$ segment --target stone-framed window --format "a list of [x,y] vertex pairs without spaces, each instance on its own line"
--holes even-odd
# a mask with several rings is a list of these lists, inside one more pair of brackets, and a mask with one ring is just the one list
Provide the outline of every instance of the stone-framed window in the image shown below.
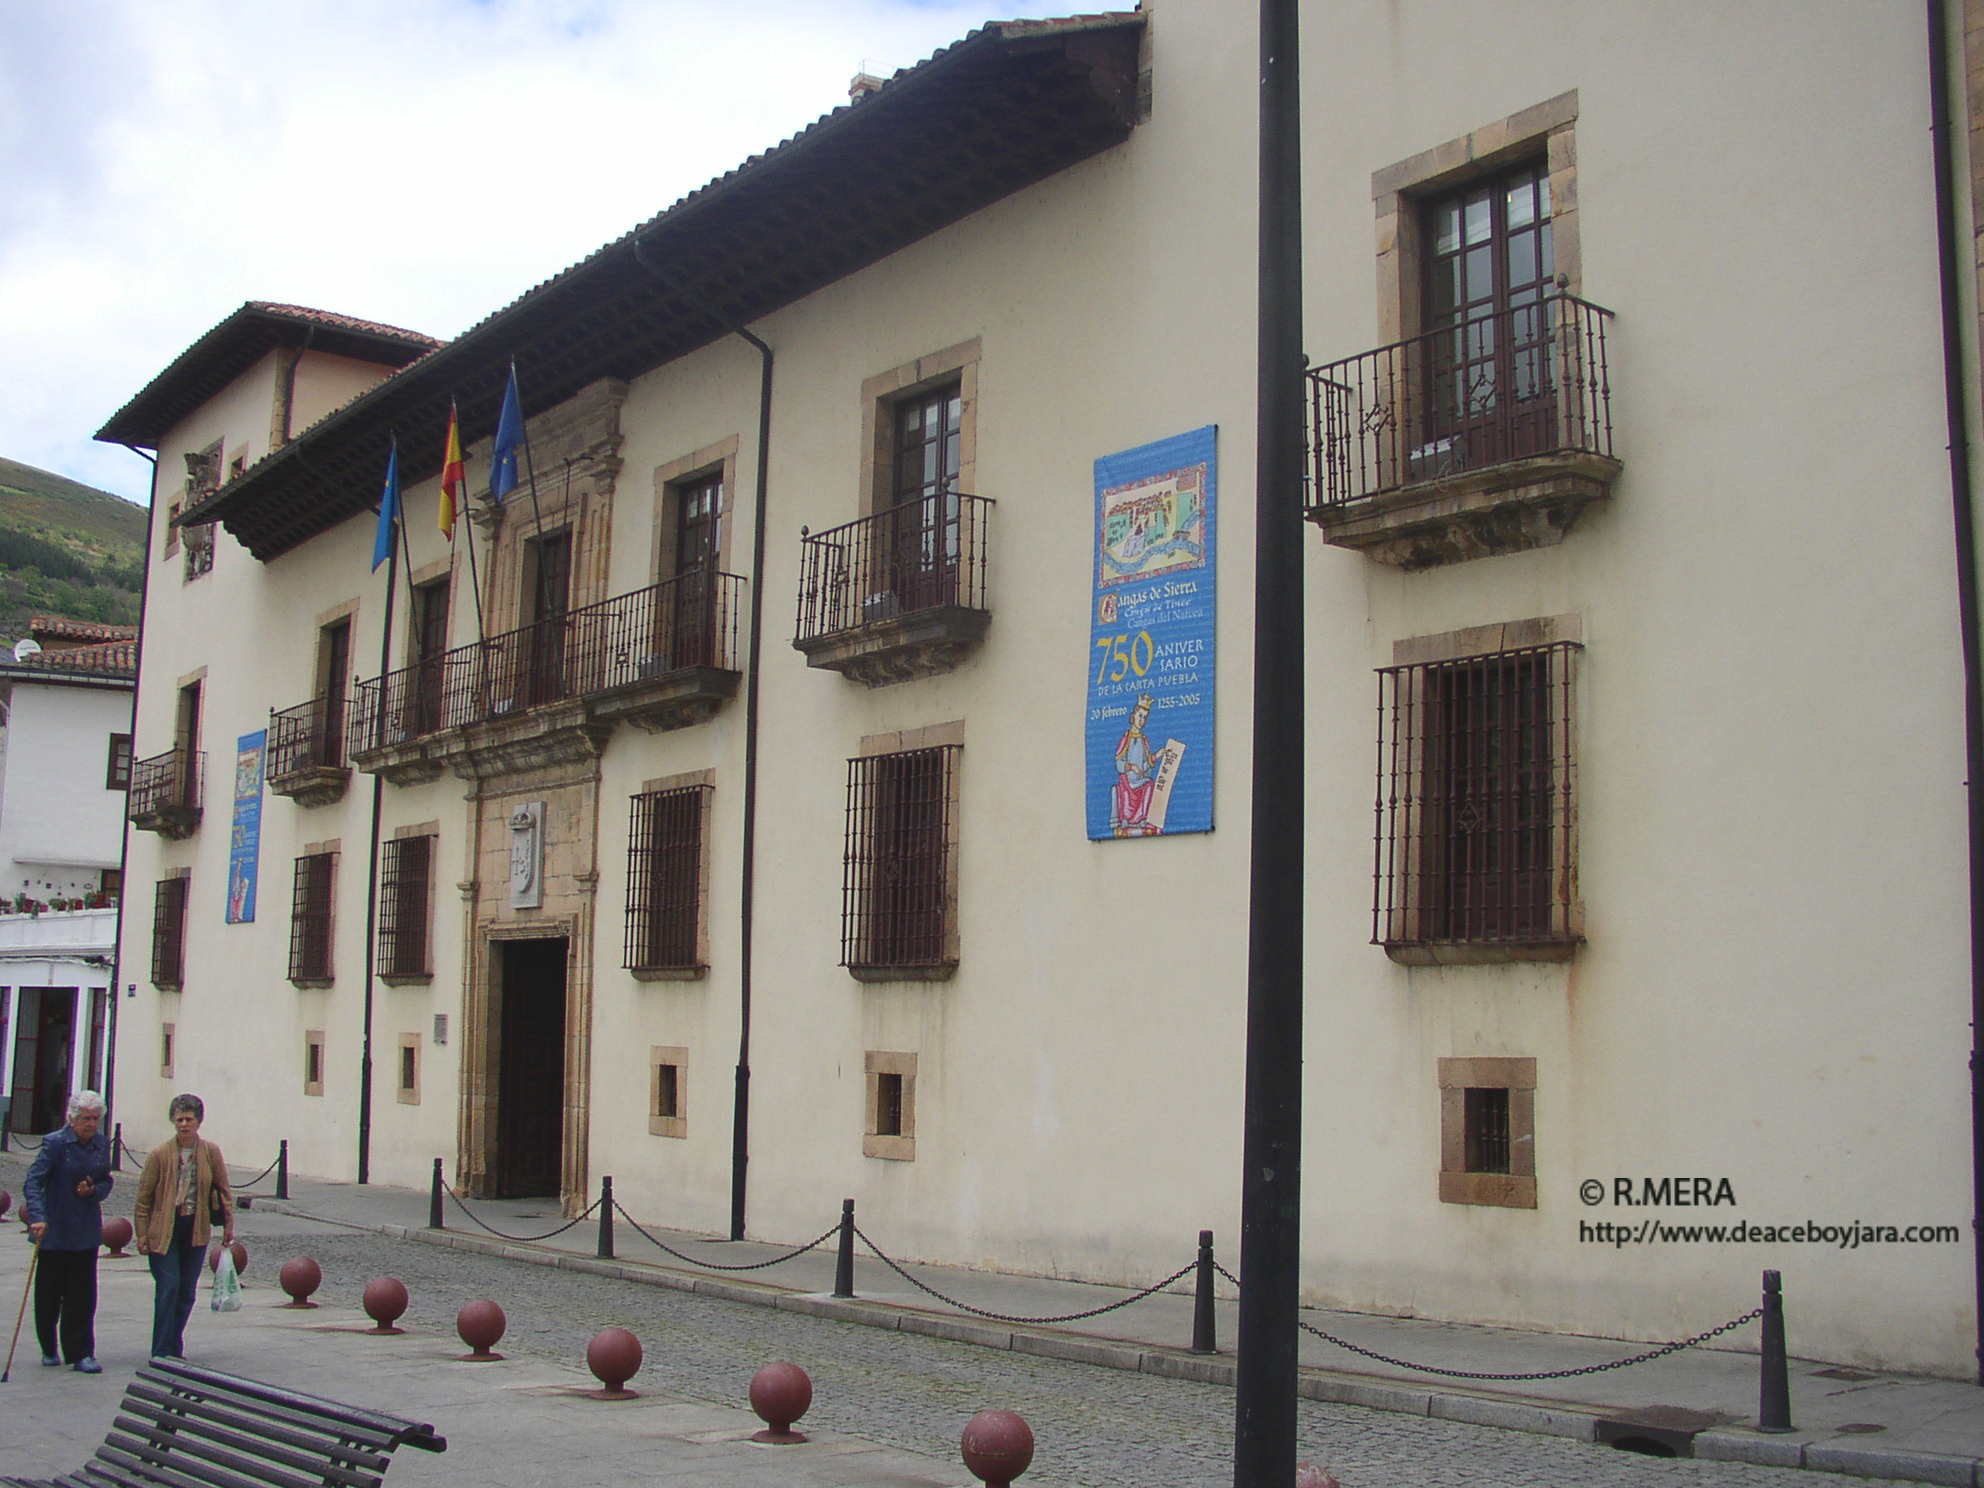
[[1582,263],[1578,231],[1575,129],[1579,93],[1574,89],[1373,172],[1371,186],[1377,222],[1379,341],[1393,342],[1434,327],[1427,296],[1429,281],[1428,249],[1436,240],[1434,215],[1440,206],[1467,201],[1469,192],[1516,171],[1533,168],[1540,173],[1540,198],[1548,214],[1550,251],[1556,282],[1569,294],[1582,293]]
[[306,1030],[305,1037],[303,1076],[303,1092],[306,1097],[321,1097],[324,1093],[325,1033],[321,1030]]
[[186,915],[190,869],[171,870],[157,882],[155,889],[151,979],[155,986],[169,991],[183,988]]
[[337,844],[308,844],[305,853],[294,860],[289,970],[289,980],[301,987],[329,986],[333,979],[333,912]]
[[867,981],[948,979],[958,966],[958,826],[963,727],[961,722],[863,739],[862,754],[849,761],[843,882],[842,963],[854,977]]
[[1438,1198],[1445,1203],[1524,1208],[1536,1208],[1535,1117],[1536,1060],[1532,1057],[1440,1058],[1438,1068],[1441,1120],[1441,1167]]
[[624,965],[640,980],[690,979],[704,976],[708,963],[707,922],[710,838],[709,813],[714,790],[713,772],[703,771],[650,781],[630,801]]
[[398,1048],[396,1070],[396,1098],[399,1104],[418,1106],[421,1102],[421,1036],[417,1033],[401,1033],[398,1037]]
[[[873,515],[918,494],[916,489],[905,492],[905,484],[921,489],[925,476],[941,476],[950,489],[976,495],[976,426],[980,341],[976,337],[867,378],[861,386],[863,421],[861,515]],[[905,439],[912,441],[917,460],[932,450],[944,456],[943,471],[911,469],[903,457]],[[939,408],[933,416],[925,407],[943,393],[955,398],[955,408]],[[906,414],[918,409],[915,429],[904,429]]]
[[688,1137],[686,1076],[688,1049],[684,1046],[651,1046],[649,1062],[649,1131],[652,1135],[681,1139]]
[[1405,965],[1568,960],[1582,938],[1582,906],[1577,895],[1576,663],[1582,649],[1580,616],[1563,615],[1420,637],[1395,644],[1393,666],[1378,671],[1380,740],[1373,941]]
[[434,851],[438,838],[438,822],[397,829],[392,839],[381,845],[377,973],[391,985],[430,981],[432,976],[431,945]]
[[893,1161],[913,1161],[915,1157],[917,1056],[914,1052],[888,1051],[867,1051],[864,1056],[865,1086],[865,1124],[862,1150],[864,1156]]

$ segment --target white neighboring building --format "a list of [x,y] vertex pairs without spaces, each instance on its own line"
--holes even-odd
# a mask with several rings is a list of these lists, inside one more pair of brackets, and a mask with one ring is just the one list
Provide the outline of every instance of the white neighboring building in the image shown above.
[[37,616],[31,623],[32,637],[43,649],[0,662],[0,708],[4,708],[4,752],[0,752],[0,925],[0,1124],[16,1133],[44,1133],[61,1124],[68,1096],[77,1088],[103,1088],[107,1081],[109,998],[116,941],[136,666],[136,630]]
[[63,1124],[68,1096],[77,1088],[102,1089],[108,1082],[109,1021],[113,1014],[110,993],[119,912],[114,906],[34,915],[12,914],[0,919],[0,1051],[0,1108],[9,1132],[41,1135]]

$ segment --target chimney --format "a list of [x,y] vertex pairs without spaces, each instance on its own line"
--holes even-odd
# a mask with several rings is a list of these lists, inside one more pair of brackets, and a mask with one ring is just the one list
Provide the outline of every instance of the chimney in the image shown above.
[[850,102],[858,102],[884,87],[885,79],[862,70],[853,76],[849,86]]

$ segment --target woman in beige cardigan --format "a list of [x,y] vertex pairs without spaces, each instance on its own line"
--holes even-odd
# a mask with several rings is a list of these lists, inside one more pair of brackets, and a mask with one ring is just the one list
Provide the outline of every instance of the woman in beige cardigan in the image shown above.
[[205,1111],[199,1097],[182,1093],[168,1107],[176,1136],[150,1151],[139,1179],[134,1210],[135,1241],[140,1252],[148,1257],[155,1285],[152,1357],[183,1357],[183,1332],[194,1306],[198,1277],[215,1219],[223,1223],[223,1245],[234,1240],[234,1199],[221,1149],[197,1136]]

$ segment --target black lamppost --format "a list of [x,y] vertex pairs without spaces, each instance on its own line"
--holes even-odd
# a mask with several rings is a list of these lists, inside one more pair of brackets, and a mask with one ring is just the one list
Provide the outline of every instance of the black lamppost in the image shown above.
[[1241,1268],[1236,1393],[1235,1488],[1288,1488],[1295,1475],[1303,961],[1304,709],[1302,291],[1298,0],[1262,0],[1260,85],[1257,500],[1251,871]]

